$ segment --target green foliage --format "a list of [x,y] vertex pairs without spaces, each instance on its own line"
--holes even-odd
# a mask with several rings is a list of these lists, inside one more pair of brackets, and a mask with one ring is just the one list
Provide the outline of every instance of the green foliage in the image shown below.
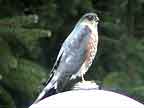
[[0,106],[2,108],[16,108],[16,106],[14,102],[14,101],[9,93],[2,87],[0,87],[0,100],[2,104]]
[[[46,75],[47,71],[42,65],[37,63],[40,55],[39,50],[40,50],[39,39],[42,38],[48,37],[48,34],[50,31],[42,29],[36,29],[38,28],[31,29],[29,25],[31,23],[25,23],[27,22],[26,17],[28,19],[30,17],[23,16],[20,18],[20,15],[19,17],[6,19],[2,19],[1,22],[3,23],[7,22],[7,25],[1,25],[0,34],[0,77],[1,75],[0,83],[2,86],[1,92],[2,90],[1,104],[4,108],[6,104],[6,102],[13,108],[17,106],[23,108],[21,107],[29,106],[32,100],[34,100],[36,95],[40,89],[41,85],[43,81],[46,81]],[[22,25],[27,24],[24,26]],[[22,20],[18,20],[18,19],[20,19]]]
[[144,91],[143,93],[144,89],[144,86],[143,85],[138,87],[132,88],[131,92],[130,90],[129,92],[129,96],[133,97],[134,98],[144,104],[144,99],[143,101],[144,97]]
[[[38,88],[38,87],[42,82],[46,80],[44,72],[46,72],[45,70],[38,65],[26,60],[20,59],[19,61],[18,59],[18,63],[17,65],[13,70],[13,68],[9,70],[9,73],[6,73],[8,74],[3,76],[3,81],[1,82],[5,85],[4,86],[8,87],[8,88],[12,94],[12,95],[15,99],[20,101],[20,103],[16,101],[16,105],[29,103],[30,100],[34,99],[35,96],[37,92]],[[17,94],[16,96],[14,95]],[[18,98],[21,97],[20,99]]]

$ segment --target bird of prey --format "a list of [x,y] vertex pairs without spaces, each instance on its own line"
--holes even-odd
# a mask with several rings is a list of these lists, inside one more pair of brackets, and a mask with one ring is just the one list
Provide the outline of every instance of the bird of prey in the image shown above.
[[96,13],[86,13],[86,14],[82,16],[76,25],[73,30],[66,39],[62,45],[61,49],[60,50],[55,63],[52,69],[51,74],[46,86],[42,91],[36,100],[35,103],[39,101],[44,98],[45,95],[53,88],[55,89],[57,93],[62,92],[68,81],[77,77],[81,77],[84,82],[84,78],[83,75],[87,72],[93,61],[97,51],[98,39],[98,27],[97,27],[99,19]]

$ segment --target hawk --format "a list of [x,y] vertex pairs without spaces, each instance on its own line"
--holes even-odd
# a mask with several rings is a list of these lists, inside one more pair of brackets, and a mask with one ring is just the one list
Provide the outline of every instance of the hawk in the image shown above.
[[80,19],[76,25],[73,30],[66,39],[62,45],[61,49],[60,50],[55,63],[51,71],[51,74],[46,86],[42,91],[38,97],[35,102],[37,102],[44,98],[44,97],[51,89],[55,89],[56,91],[56,93],[62,92],[62,91],[66,85],[71,79],[75,79],[77,77],[81,77],[83,82],[84,80],[84,79],[83,75],[87,72],[93,61],[97,51],[98,39],[98,29],[97,27],[99,19],[96,13],[88,13],[84,15]]

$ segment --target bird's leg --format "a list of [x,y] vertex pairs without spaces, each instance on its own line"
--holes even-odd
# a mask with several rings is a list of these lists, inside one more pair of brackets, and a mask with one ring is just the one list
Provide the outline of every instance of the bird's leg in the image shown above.
[[81,74],[82,78],[82,82],[84,83],[85,81],[83,72],[82,74],[81,72],[82,76]]

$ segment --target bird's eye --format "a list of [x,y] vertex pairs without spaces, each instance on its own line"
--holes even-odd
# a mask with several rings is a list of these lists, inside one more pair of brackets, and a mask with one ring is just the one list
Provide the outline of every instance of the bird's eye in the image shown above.
[[94,16],[90,16],[92,15],[88,16],[87,15],[87,19],[90,21],[94,20]]

